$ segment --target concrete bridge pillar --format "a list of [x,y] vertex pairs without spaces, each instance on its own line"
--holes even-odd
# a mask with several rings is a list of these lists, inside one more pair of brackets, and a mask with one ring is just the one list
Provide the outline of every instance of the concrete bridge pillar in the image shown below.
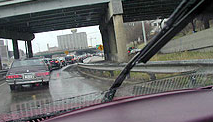
[[127,62],[128,60],[128,55],[126,46],[127,40],[125,32],[123,23],[123,19],[122,15],[117,15],[113,16],[113,22],[115,37],[117,49],[117,58],[118,62]]
[[31,58],[33,57],[32,45],[31,41],[27,41],[28,53],[28,57]]
[[104,49],[104,56],[105,60],[109,60],[110,58],[110,46],[108,40],[109,40],[108,37],[108,32],[107,28],[102,28],[102,26],[99,26],[100,31],[102,36],[102,41]]
[[14,59],[19,59],[21,57],[19,55],[18,42],[16,39],[12,39],[13,47]]
[[102,21],[100,24],[100,29],[103,41],[105,56],[106,54],[106,59],[108,60],[120,62],[127,62],[128,60],[128,56],[126,46],[127,39],[126,36],[123,23],[123,15],[122,17],[123,11],[122,4],[121,0],[111,0],[108,6],[108,11],[107,9],[106,15],[102,20]]
[[18,42],[17,40],[25,40],[27,41],[29,57],[33,57],[32,49],[31,40],[33,40],[35,37],[36,36],[32,33],[24,32],[20,32],[8,30],[3,29],[1,30],[0,31],[0,38],[11,39],[12,39],[13,46],[14,58],[15,59],[19,59],[20,57],[19,55]]

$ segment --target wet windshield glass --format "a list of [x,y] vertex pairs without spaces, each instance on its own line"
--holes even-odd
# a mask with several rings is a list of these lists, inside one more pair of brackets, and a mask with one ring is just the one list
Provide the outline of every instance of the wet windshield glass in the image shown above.
[[15,0],[0,0],[0,99],[0,120],[11,121],[40,121],[69,112],[71,112],[107,102],[163,93],[167,93],[175,91],[194,90],[213,86],[213,12],[211,11],[214,7],[210,4],[214,0],[92,0]]

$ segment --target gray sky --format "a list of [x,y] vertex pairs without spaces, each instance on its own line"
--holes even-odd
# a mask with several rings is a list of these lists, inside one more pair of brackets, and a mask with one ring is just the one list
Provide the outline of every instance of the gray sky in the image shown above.
[[[66,29],[68,30],[53,31],[49,32],[39,33],[35,34],[35,38],[32,42],[33,52],[35,53],[41,51],[46,51],[47,49],[47,45],[48,43],[50,47],[58,46],[57,41],[57,36],[60,35],[67,34],[71,34],[71,29]],[[77,28],[77,32],[86,32],[87,34],[88,46],[90,46],[91,44],[91,39],[92,41],[92,45],[94,46],[99,45],[97,44],[102,44],[102,42],[101,35],[99,30],[99,26],[93,26],[89,27]],[[24,41],[18,41],[19,45],[19,49],[22,49],[25,53],[25,45]],[[9,50],[13,51],[12,46],[12,41],[10,40],[8,40],[8,44]]]

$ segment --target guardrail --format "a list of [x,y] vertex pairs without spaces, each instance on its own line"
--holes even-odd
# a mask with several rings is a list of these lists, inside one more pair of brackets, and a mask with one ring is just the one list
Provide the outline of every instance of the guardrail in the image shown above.
[[0,75],[5,75],[6,74],[8,70],[0,70]]
[[[45,99],[40,101],[36,101],[18,104],[13,105],[11,109],[12,109],[11,112],[3,114],[0,115],[0,118],[5,121],[32,121],[32,118],[35,122],[37,121],[41,121],[50,117],[59,115],[65,113],[93,106],[104,103],[103,99],[105,94],[110,91],[106,91],[102,92],[97,92],[79,96],[61,99],[59,100],[53,101],[50,99]],[[116,92],[114,100],[118,100],[123,99],[126,97],[128,98],[136,96],[147,95],[162,93],[170,91],[185,90],[194,90],[207,87],[212,87],[213,81],[213,75],[207,74],[201,73],[203,74],[198,74],[194,74],[182,75],[169,78],[162,79],[134,84],[127,86],[118,88]]]
[[0,81],[5,79],[5,76],[8,70],[0,70]]
[[[140,63],[135,66],[131,71],[132,72],[147,73],[150,77],[150,79],[155,80],[156,78],[156,74],[166,74],[179,73],[198,72],[202,72],[210,74],[214,73],[213,72],[213,60],[211,59],[202,59],[200,60],[194,60],[174,61],[157,61],[149,62],[146,64]],[[78,69],[83,73],[87,74],[98,75],[98,74],[103,77],[105,72],[109,72],[109,77],[114,77],[114,71],[120,71],[124,68],[126,64],[125,63],[123,64],[110,63],[108,64],[78,64]]]

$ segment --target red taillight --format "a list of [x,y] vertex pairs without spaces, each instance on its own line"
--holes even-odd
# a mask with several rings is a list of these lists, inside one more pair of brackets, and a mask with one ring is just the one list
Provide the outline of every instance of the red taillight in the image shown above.
[[75,59],[70,59],[73,61]]
[[52,63],[55,61],[50,61]]
[[5,77],[7,78],[5,79],[15,79],[22,78],[22,75],[10,75]]
[[39,73],[36,73],[36,76],[46,76],[50,74],[50,72],[43,72]]
[[59,63],[59,61],[55,61],[55,63]]

